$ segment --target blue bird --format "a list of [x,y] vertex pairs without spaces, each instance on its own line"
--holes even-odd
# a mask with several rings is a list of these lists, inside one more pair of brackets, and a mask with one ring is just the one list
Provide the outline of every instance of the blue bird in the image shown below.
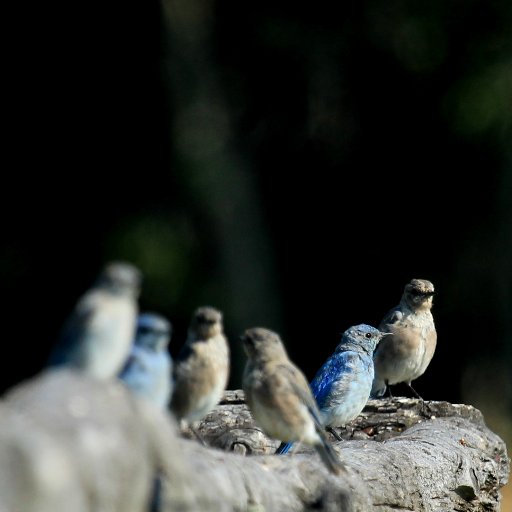
[[[173,390],[172,372],[173,364],[172,359],[168,351],[168,347],[172,334],[172,325],[167,319],[156,313],[147,312],[138,315],[136,332],[131,353],[119,377],[132,392],[148,402],[152,403],[162,410],[167,410]],[[154,512],[161,510],[162,490],[162,476],[159,472],[154,478],[151,501],[149,511]]]
[[58,340],[49,357],[48,366],[53,367],[63,366],[76,369],[89,376],[100,379],[115,378],[129,355],[134,334],[138,308],[137,300],[140,292],[141,273],[134,265],[122,262],[111,262],[105,266],[90,289],[85,292],[76,304],[74,309],[63,326]]
[[[334,427],[342,427],[357,417],[368,401],[374,376],[373,353],[380,340],[388,334],[366,324],[361,324],[350,328],[343,333],[341,341],[334,352],[319,370],[310,385],[320,411],[321,422],[325,429],[334,435],[336,439],[341,440],[340,436],[334,431]],[[282,443],[275,452],[279,454],[287,453],[294,443]]]
[[172,392],[172,360],[168,351],[168,347],[172,332],[172,326],[167,319],[155,313],[143,313],[138,316],[136,333],[131,353],[120,375],[120,379],[125,383],[127,387],[137,395],[153,403],[161,409],[165,410],[169,403]]

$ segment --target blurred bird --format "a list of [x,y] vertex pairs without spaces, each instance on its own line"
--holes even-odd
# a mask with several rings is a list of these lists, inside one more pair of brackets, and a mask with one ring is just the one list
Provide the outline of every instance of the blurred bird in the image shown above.
[[375,375],[371,393],[372,397],[382,397],[389,386],[403,382],[408,386],[417,398],[421,398],[411,385],[412,381],[421,376],[425,371],[433,357],[437,341],[437,335],[431,310],[433,304],[434,286],[429,280],[412,279],[405,287],[400,303],[387,314],[380,324],[379,329],[392,333],[379,344],[374,355]]
[[263,328],[253,328],[245,331],[242,339],[248,359],[243,378],[243,385],[246,401],[256,422],[268,436],[288,442],[299,441],[314,446],[324,463],[330,471],[337,474],[345,467],[328,441],[321,422],[321,415],[304,374],[292,363],[278,334]]
[[[344,426],[358,416],[368,401],[374,376],[373,354],[376,346],[387,333],[381,332],[377,329],[365,324],[361,324],[350,328],[343,333],[342,338],[333,355],[331,355],[317,373],[311,384],[311,389],[320,410],[321,424],[340,441],[340,437],[333,428]],[[282,443],[275,453],[282,454],[287,453],[294,443]]]
[[169,321],[157,313],[144,313],[139,315],[134,343],[129,357],[120,375],[120,379],[136,394],[153,403],[164,411],[167,407],[172,393],[172,360],[168,351],[168,346],[172,332],[172,327]]
[[170,407],[175,416],[190,426],[205,417],[220,400],[228,382],[230,361],[229,346],[223,331],[222,315],[220,311],[208,306],[198,308],[194,313],[189,328],[186,342],[174,364],[174,388]]
[[[130,355],[119,377],[133,393],[152,403],[162,410],[167,410],[172,393],[172,360],[168,351],[168,347],[172,334],[172,325],[167,319],[156,313],[147,312],[139,315],[137,322],[136,334]],[[159,471],[154,477],[151,500],[149,508],[149,512],[156,512],[162,509],[162,488],[163,474]]]
[[111,262],[105,266],[93,285],[78,301],[72,313],[64,324],[58,340],[48,360],[48,366],[65,366],[75,368],[92,377],[100,379],[108,379],[117,375],[128,356],[133,339],[138,308],[137,302],[141,283],[141,274],[135,266],[122,262]]

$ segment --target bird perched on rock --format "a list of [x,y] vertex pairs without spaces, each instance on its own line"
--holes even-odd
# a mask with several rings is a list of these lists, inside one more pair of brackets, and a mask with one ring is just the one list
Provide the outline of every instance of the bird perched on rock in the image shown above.
[[49,358],[48,366],[63,366],[75,368],[90,376],[101,379],[111,378],[117,375],[128,356],[133,339],[138,308],[137,300],[140,292],[141,273],[135,266],[124,262],[111,262],[105,266],[93,285],[78,301],[72,313],[63,326],[60,336]]
[[403,382],[407,384],[416,397],[421,398],[410,384],[425,372],[434,354],[437,341],[437,335],[431,310],[433,304],[434,286],[430,281],[421,279],[412,279],[405,287],[400,303],[387,314],[380,324],[379,329],[392,333],[381,342],[374,355],[375,375],[371,393],[372,397],[382,397],[389,386]]
[[[374,376],[373,354],[377,345],[386,334],[371,326],[362,324],[351,327],[343,333],[341,341],[334,352],[318,371],[311,384],[312,392],[320,411],[321,424],[339,440],[342,440],[333,428],[344,426],[358,416],[368,401]],[[275,453],[283,454],[289,451],[294,443],[282,443]]]
[[246,401],[256,422],[268,436],[287,442],[303,442],[314,447],[329,470],[337,475],[344,467],[328,440],[321,422],[321,415],[304,374],[290,360],[278,334],[265,328],[253,328],[245,331],[242,337],[244,348],[248,358],[243,377],[243,385]]
[[211,306],[199,307],[194,313],[188,331],[187,340],[174,364],[174,388],[170,407],[175,416],[189,425],[204,418],[220,400],[228,382],[230,361],[230,354],[228,342],[223,332],[223,324],[221,312]]
[[137,322],[137,327],[134,341],[130,355],[120,375],[120,379],[137,395],[153,403],[158,407],[165,410],[169,403],[172,392],[172,360],[168,351],[168,347],[172,332],[172,327],[169,321],[159,314],[147,312],[139,315]]

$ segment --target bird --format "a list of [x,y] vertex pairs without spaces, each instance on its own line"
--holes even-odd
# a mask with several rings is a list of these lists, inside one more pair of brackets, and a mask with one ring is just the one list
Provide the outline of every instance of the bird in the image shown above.
[[266,435],[287,442],[303,442],[314,447],[330,472],[338,475],[345,467],[328,440],[321,422],[321,415],[306,378],[303,373],[289,358],[279,334],[266,328],[256,327],[245,330],[241,338],[247,358],[243,376],[243,386],[246,402],[256,423],[260,426]]
[[130,355],[119,376],[126,386],[137,395],[154,404],[162,410],[167,410],[172,392],[172,360],[168,348],[172,333],[172,325],[167,319],[157,313],[145,312],[138,316],[136,331]]
[[[167,349],[172,335],[172,324],[160,314],[152,312],[145,312],[138,315],[135,337],[130,355],[119,376],[120,380],[136,395],[153,404],[162,411],[167,411],[173,390],[172,373],[173,361]],[[153,480],[149,511],[154,512],[161,510],[164,477],[161,471],[158,471]]]
[[228,341],[223,331],[223,320],[222,313],[214,307],[208,306],[201,306],[194,311],[190,322],[186,341],[175,361],[173,370],[174,390],[171,400],[170,409],[178,420],[188,425],[200,440],[192,425],[204,418],[220,400],[228,382],[230,367],[230,353]]
[[412,386],[412,381],[423,375],[432,359],[436,348],[437,340],[437,333],[431,309],[433,305],[434,285],[430,281],[422,279],[412,279],[405,287],[399,304],[385,315],[379,326],[381,330],[392,333],[379,344],[374,355],[375,374],[371,394],[372,398],[378,398],[384,396],[386,389],[391,393],[389,386],[404,382],[418,399],[422,398]]
[[47,366],[51,368],[56,367],[68,367],[79,371],[86,375],[99,379],[108,379],[116,377],[129,354],[135,330],[135,325],[138,312],[138,298],[140,291],[142,275],[139,269],[130,263],[119,261],[112,261],[105,265],[90,288],[79,298],[73,310],[63,325],[57,341],[50,353]]
[[[310,386],[320,411],[321,425],[338,440],[342,440],[333,428],[344,426],[358,416],[365,406],[369,398],[374,375],[373,354],[376,347],[380,340],[388,334],[366,324],[360,324],[349,328],[343,334],[340,342],[333,353],[317,372]],[[294,443],[282,443],[276,451],[277,455],[287,453],[292,447]]]

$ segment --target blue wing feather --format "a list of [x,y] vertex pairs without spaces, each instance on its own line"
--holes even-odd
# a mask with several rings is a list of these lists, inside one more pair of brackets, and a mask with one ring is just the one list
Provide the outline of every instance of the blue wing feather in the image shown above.
[[[354,368],[351,362],[358,357],[356,353],[352,351],[337,351],[330,357],[318,371],[310,385],[313,394],[320,409],[322,409],[328,399],[329,399],[333,385],[335,384],[340,375],[348,374],[354,372]],[[275,454],[286,454],[292,447],[295,444],[290,442],[288,443],[282,443],[276,450]]]
[[331,393],[332,388],[341,375],[352,373],[354,369],[351,361],[356,355],[353,351],[335,352],[324,364],[317,373],[311,384],[312,391],[321,410]]

